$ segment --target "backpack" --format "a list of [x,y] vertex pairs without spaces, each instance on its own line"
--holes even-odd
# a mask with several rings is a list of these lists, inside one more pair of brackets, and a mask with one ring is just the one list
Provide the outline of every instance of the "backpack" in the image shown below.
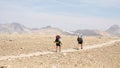
[[78,42],[82,42],[84,40],[82,38],[78,37],[77,40]]
[[58,44],[60,44],[61,43],[59,39],[55,39],[55,43]]

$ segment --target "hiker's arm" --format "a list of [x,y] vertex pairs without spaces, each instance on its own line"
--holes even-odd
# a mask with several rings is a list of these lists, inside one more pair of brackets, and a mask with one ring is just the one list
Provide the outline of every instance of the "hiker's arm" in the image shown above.
[[79,41],[79,38],[77,38],[77,41]]

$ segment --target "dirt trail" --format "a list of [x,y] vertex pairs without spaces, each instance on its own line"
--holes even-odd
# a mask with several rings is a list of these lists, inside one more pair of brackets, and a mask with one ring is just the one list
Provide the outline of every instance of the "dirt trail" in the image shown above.
[[[49,54],[53,54],[57,52],[51,52],[53,51],[49,52],[51,51],[47,51],[45,52],[37,52],[28,54],[24,54],[16,55],[6,56],[0,57],[0,60],[9,60],[9,61],[17,59],[25,58],[29,58],[29,57],[42,55]],[[105,46],[110,46],[110,44],[112,44],[116,42],[120,41],[120,40],[112,40],[114,41],[110,41],[102,44],[94,45],[92,45],[84,47],[84,49],[83,50],[79,50],[73,49],[62,50],[62,53],[72,52],[79,51],[83,51],[91,49],[98,48]]]

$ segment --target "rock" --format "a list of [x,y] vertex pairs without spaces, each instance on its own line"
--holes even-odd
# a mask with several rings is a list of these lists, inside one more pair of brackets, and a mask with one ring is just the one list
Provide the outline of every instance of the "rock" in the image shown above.
[[75,64],[75,67],[77,67],[77,64]]
[[11,42],[14,40],[9,40]]
[[24,48],[19,48],[22,50]]
[[0,66],[0,68],[7,68],[7,66]]

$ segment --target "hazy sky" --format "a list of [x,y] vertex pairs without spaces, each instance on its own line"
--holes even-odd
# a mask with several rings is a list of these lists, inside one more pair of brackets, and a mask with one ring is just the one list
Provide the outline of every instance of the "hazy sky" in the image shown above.
[[120,0],[0,0],[0,23],[8,23],[17,22],[22,24],[28,27],[40,28],[45,26],[50,25],[56,27],[58,27],[65,30],[69,30],[84,29],[106,29],[110,27],[111,25],[116,24],[120,25]]

